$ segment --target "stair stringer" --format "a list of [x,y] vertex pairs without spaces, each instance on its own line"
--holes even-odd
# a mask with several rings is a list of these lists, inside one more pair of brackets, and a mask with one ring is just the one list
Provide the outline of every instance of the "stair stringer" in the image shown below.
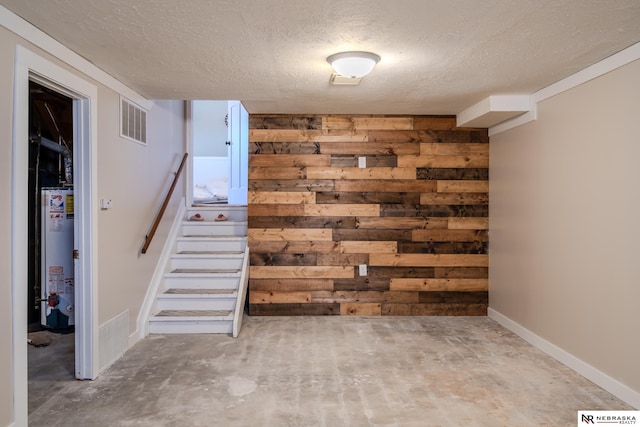
[[247,293],[247,290],[249,278],[249,248],[247,244],[244,254],[243,266],[241,274],[239,290],[236,303],[233,322],[232,337],[237,338],[241,329]]
[[153,309],[157,296],[160,291],[160,286],[163,282],[165,274],[168,270],[172,253],[173,253],[178,236],[180,233],[186,210],[184,197],[180,203],[163,249],[159,258],[140,310],[136,320],[137,330],[135,333],[130,335],[129,342],[130,347],[139,340],[145,337],[149,334],[149,318]]

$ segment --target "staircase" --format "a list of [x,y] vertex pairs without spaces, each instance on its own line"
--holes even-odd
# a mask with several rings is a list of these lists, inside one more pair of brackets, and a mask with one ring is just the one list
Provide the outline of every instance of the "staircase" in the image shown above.
[[[164,276],[149,321],[149,333],[167,334],[172,333],[218,333],[231,334],[236,338],[240,330],[245,303],[248,278],[247,219],[247,206],[212,205],[211,207],[192,207],[187,209]],[[229,218],[225,221],[214,221],[220,213]],[[202,221],[189,220],[194,214],[200,214]]]

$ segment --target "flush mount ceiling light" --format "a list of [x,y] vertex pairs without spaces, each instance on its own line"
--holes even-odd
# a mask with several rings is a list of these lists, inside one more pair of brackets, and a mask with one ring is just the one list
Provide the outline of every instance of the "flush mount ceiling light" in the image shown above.
[[332,66],[337,74],[344,77],[355,79],[361,78],[371,72],[376,64],[381,59],[379,55],[370,52],[354,51],[349,52],[343,52],[334,54],[328,57],[327,60]]

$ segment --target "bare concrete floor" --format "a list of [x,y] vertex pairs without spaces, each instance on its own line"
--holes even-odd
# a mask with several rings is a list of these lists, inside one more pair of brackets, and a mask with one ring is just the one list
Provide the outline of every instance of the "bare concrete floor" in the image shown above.
[[423,426],[576,426],[578,410],[628,410],[632,408],[558,362],[552,359],[488,318],[398,317],[246,317],[239,339],[216,335],[152,335],[137,344],[95,381],[61,381],[30,415],[31,426]]

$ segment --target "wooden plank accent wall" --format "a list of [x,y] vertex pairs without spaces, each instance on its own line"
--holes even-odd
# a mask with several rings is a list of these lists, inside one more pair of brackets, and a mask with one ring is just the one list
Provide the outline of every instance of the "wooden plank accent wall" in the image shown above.
[[[439,116],[251,115],[249,143],[249,226],[250,265],[249,306],[251,315],[344,315],[348,316],[413,315],[486,315],[488,299],[488,193],[489,139],[486,129],[455,128],[455,117]],[[360,277],[359,264],[367,264],[368,275]],[[358,157],[366,157],[366,168],[358,168]]]

